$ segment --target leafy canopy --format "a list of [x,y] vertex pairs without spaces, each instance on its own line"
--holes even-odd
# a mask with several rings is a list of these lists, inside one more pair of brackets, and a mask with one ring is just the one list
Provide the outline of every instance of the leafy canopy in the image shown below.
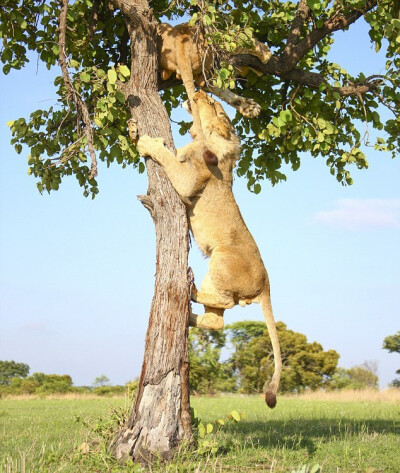
[[[222,88],[229,87],[241,95],[252,98],[262,106],[262,113],[258,118],[249,120],[237,115],[233,123],[242,140],[243,149],[236,173],[247,178],[249,188],[257,193],[261,190],[260,180],[267,179],[273,184],[286,179],[283,168],[288,164],[294,171],[299,168],[303,151],[325,159],[330,172],[343,184],[351,184],[350,167],[368,168],[365,146],[396,154],[399,149],[400,120],[399,115],[400,24],[398,3],[391,0],[301,0],[297,1],[263,0],[246,1],[196,0],[173,2],[160,0],[148,2],[159,20],[189,21],[194,28],[201,28],[218,60],[209,80]],[[18,154],[28,147],[28,173],[36,177],[39,191],[57,190],[64,176],[75,175],[86,196],[98,194],[94,162],[97,158],[109,164],[115,161],[123,166],[135,166],[143,173],[144,167],[128,134],[127,125],[130,113],[123,85],[139,73],[130,59],[128,23],[119,9],[120,0],[75,0],[68,5],[67,0],[3,0],[0,15],[1,60],[4,75],[12,69],[20,69],[30,60],[39,59],[49,69],[65,64],[65,70],[54,82],[58,99],[49,109],[33,111],[29,118],[20,118],[9,122],[13,144]],[[377,52],[383,47],[387,59],[385,71],[378,76],[366,77],[362,71],[354,78],[338,64],[331,62],[328,54],[333,43],[335,30],[350,28],[363,18],[369,24],[369,37]],[[273,56],[264,66],[248,56],[233,56],[239,46],[250,46],[253,35],[269,46]],[[185,94],[183,87],[176,82],[158,84],[168,111],[178,106]],[[247,61],[252,67],[246,77],[237,77],[235,66]],[[369,142],[371,128],[378,130],[379,136],[374,144]],[[62,5],[67,6],[64,28],[60,28]],[[389,112],[381,113],[385,105]]]
[[[389,352],[390,353],[400,353],[400,331],[399,331],[394,334],[386,337],[385,338],[383,342],[383,348]],[[400,378],[397,378],[392,381],[391,386],[399,388],[400,386]],[[396,374],[400,374],[400,369],[396,370]]]
[[[336,369],[339,355],[335,350],[324,351],[322,346],[316,342],[309,343],[305,335],[288,329],[283,322],[276,323],[281,349],[283,365],[280,387],[281,392],[301,391],[305,389],[315,389],[329,386],[330,380]],[[249,393],[262,391],[264,383],[272,377],[274,367],[272,346],[264,322],[237,322],[227,327],[231,335],[231,340],[235,349],[231,359],[235,372],[239,375],[240,391]]]
[[0,385],[9,385],[13,378],[26,378],[29,373],[30,368],[28,364],[23,363],[19,363],[14,361],[0,361]]

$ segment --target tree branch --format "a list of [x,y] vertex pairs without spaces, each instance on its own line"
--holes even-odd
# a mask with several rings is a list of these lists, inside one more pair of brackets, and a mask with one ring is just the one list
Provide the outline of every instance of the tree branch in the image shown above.
[[363,8],[351,10],[344,16],[339,10],[333,14],[330,18],[326,20],[321,28],[316,28],[311,31],[309,35],[294,45],[292,39],[298,39],[300,31],[296,25],[300,24],[306,13],[306,8],[302,5],[303,0],[299,4],[299,10],[293,22],[292,30],[289,36],[292,40],[286,47],[280,59],[282,68],[286,71],[292,70],[301,59],[325,37],[338,30],[343,30],[347,28],[358,19],[377,5],[377,0],[367,0]]
[[[238,67],[242,67],[247,66],[260,72],[264,75],[274,75],[279,77],[284,80],[289,80],[301,85],[305,85],[312,88],[318,89],[321,84],[329,85],[329,83],[323,75],[314,72],[304,71],[300,69],[295,69],[288,71],[281,67],[281,64],[278,58],[272,57],[268,63],[262,64],[256,57],[249,55],[235,55],[230,58],[230,63]],[[364,94],[371,91],[375,91],[382,82],[384,76],[375,75],[370,77],[363,84],[350,84],[346,86],[338,87],[329,87],[330,91],[337,92],[342,96],[344,96]]]
[[304,24],[309,17],[311,10],[307,4],[307,0],[300,0],[294,20],[293,20],[291,29],[289,32],[285,48],[283,54],[289,56],[292,54],[292,49],[298,42],[301,34],[301,30]]
[[86,135],[87,144],[91,158],[91,168],[89,176],[89,180],[93,178],[97,175],[97,161],[94,148],[93,139],[93,133],[92,124],[87,106],[79,94],[75,89],[69,74],[67,65],[66,44],[67,15],[68,7],[68,0],[61,0],[61,7],[59,19],[59,57],[58,61],[61,69],[64,83],[67,90],[67,100],[72,100],[76,107],[78,115],[78,122],[80,116],[84,124],[83,135]]

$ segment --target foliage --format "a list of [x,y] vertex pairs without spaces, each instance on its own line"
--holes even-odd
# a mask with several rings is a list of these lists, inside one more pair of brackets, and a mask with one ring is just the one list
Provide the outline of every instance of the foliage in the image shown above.
[[92,383],[94,387],[99,387],[111,384],[109,379],[106,375],[102,374],[94,379],[93,383]]
[[105,396],[122,395],[126,393],[126,387],[121,385],[110,386],[108,385],[104,385],[102,386],[98,386],[94,388],[92,392],[97,395],[101,396]]
[[15,378],[26,378],[29,373],[30,368],[29,365],[22,363],[18,363],[12,360],[13,361],[0,361],[0,385],[10,385],[14,377]]
[[[383,348],[389,351],[389,353],[400,353],[400,331],[399,331],[393,335],[387,336],[384,340],[383,344]],[[397,378],[392,381],[391,385],[394,387],[400,388],[400,378]],[[400,369],[399,369],[395,372],[400,375]]]
[[383,346],[383,348],[389,351],[389,353],[400,353],[400,332],[399,330],[396,334],[388,336],[384,339]]
[[[163,0],[150,1],[155,16],[182,20],[189,17],[194,28],[200,28],[217,59],[210,81],[253,99],[262,106],[262,114],[256,119],[249,120],[237,115],[234,121],[236,130],[242,139],[243,151],[237,170],[239,175],[246,176],[249,188],[257,193],[261,190],[260,180],[267,179],[273,184],[285,179],[285,168],[299,169],[303,151],[324,159],[331,173],[343,184],[351,184],[350,167],[367,168],[368,164],[365,152],[367,146],[396,155],[400,145],[398,107],[400,22],[397,1],[349,0],[334,3],[327,0],[309,0],[301,2],[307,13],[307,21],[301,22],[296,34],[293,24],[299,20],[298,10],[300,2],[269,0],[254,0],[250,2],[224,2],[220,0],[186,0],[170,3]],[[74,175],[87,196],[98,194],[98,184],[87,161],[90,154],[93,162],[94,153],[108,165],[114,161],[124,166],[138,166],[140,171],[144,170],[133,143],[129,139],[126,123],[130,117],[123,86],[137,72],[130,59],[129,38],[124,19],[115,1],[112,9],[106,1],[76,0],[68,6],[65,48],[60,48],[60,2],[53,0],[3,0],[0,12],[1,61],[5,75],[12,69],[21,69],[30,60],[36,58],[50,70],[64,61],[72,86],[68,89],[64,73],[55,79],[56,103],[47,110],[33,111],[29,118],[20,118],[9,122],[14,147],[18,153],[29,149],[28,172],[36,177],[39,191],[57,190],[64,177]],[[362,71],[354,77],[338,64],[331,61],[329,52],[334,42],[333,31],[349,28],[358,17],[363,17],[369,27],[369,34],[376,50],[385,49],[387,69],[379,76],[366,77]],[[266,43],[274,54],[269,63],[258,68],[258,75],[250,71],[246,77],[237,80],[232,54],[241,46],[250,47],[252,34]],[[160,83],[163,98],[168,110],[178,107],[184,94],[182,86],[170,88]],[[88,109],[88,119],[83,117],[71,94],[79,96]],[[380,133],[375,143],[369,143],[371,127]],[[93,154],[90,149],[87,129],[93,134]],[[382,112],[383,105],[389,109],[389,115]]]
[[221,443],[220,438],[221,431],[230,423],[237,423],[246,418],[244,412],[232,411],[229,415],[224,418],[219,418],[213,422],[203,423],[198,416],[196,409],[192,408],[191,411],[192,419],[192,423],[194,431],[194,439],[197,445],[196,453],[202,455],[214,455],[222,451],[226,450],[226,446]]
[[[324,387],[329,381],[336,368],[339,355],[335,350],[324,351],[321,345],[317,342],[309,343],[305,335],[287,329],[285,324],[280,321],[276,324],[281,347],[283,366],[280,389],[281,392],[301,391],[307,388],[314,389]],[[240,391],[249,393],[254,392],[261,392],[264,384],[273,375],[273,352],[268,333],[263,322],[238,322],[227,327],[228,331],[232,334],[231,339],[235,349],[231,359],[240,381]]]
[[44,395],[58,393],[65,393],[73,391],[71,376],[67,375],[46,374],[37,372],[26,378],[13,378],[8,386],[3,387],[0,391],[0,394],[11,394],[15,395],[22,394],[31,394]]
[[212,393],[224,391],[229,392],[235,391],[236,387],[236,380],[232,375],[232,368],[230,364],[220,362],[221,349],[225,346],[226,336],[223,331],[208,331],[195,328],[191,328],[189,335],[189,345],[190,377],[189,382],[191,391],[198,393]]
[[329,388],[336,389],[377,389],[379,379],[376,373],[376,368],[367,362],[366,362],[361,365],[347,369],[340,367],[335,371],[329,384]]
[[[190,387],[193,392],[200,393],[233,392],[237,390],[244,393],[255,393],[262,392],[264,384],[273,372],[273,357],[272,348],[266,327],[264,322],[252,321],[242,321],[227,326],[225,332],[191,329],[189,337],[190,381]],[[280,392],[302,391],[307,388],[314,389],[330,386],[332,376],[335,372],[339,356],[337,352],[333,350],[324,351],[318,342],[308,343],[305,335],[288,330],[285,324],[278,322],[277,327],[281,347],[284,366],[281,381]],[[221,362],[221,349],[227,345],[227,334],[233,346],[233,352],[228,360]]]

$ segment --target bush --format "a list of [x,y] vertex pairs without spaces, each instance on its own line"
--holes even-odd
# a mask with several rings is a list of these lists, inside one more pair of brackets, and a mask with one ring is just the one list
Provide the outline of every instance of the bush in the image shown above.
[[97,395],[102,396],[110,396],[124,394],[126,391],[126,387],[121,385],[111,386],[106,385],[104,386],[99,386],[94,388],[92,392]]

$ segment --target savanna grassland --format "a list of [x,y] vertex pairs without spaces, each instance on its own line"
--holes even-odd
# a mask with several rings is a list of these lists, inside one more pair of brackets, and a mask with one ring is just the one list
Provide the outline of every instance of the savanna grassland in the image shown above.
[[235,411],[244,412],[246,417],[238,422],[230,421],[217,433],[215,423],[213,432],[201,440],[202,446],[195,451],[181,450],[174,462],[167,465],[157,460],[151,468],[143,469],[130,463],[120,466],[108,455],[106,445],[117,419],[128,406],[125,398],[26,398],[0,400],[0,473],[56,473],[117,472],[122,473],[135,471],[168,472],[275,472],[310,471],[318,465],[323,473],[381,472],[400,473],[400,390],[391,392],[375,393],[326,395],[322,394],[290,398],[281,396],[275,410],[268,409],[260,397],[231,395],[212,397],[193,397],[191,402],[205,426]]

